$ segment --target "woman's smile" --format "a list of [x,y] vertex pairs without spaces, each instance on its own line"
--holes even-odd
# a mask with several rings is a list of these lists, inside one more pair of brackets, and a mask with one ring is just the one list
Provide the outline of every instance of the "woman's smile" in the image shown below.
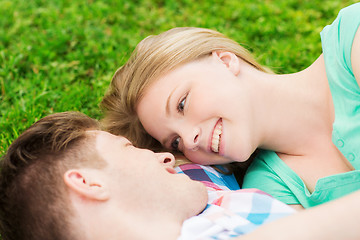
[[211,140],[211,150],[215,153],[219,153],[220,148],[220,144],[222,132],[222,119],[220,118],[215,125],[212,135]]

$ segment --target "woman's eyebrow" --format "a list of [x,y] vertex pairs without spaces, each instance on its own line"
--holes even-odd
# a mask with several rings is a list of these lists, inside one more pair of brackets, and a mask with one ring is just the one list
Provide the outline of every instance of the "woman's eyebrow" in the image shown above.
[[169,117],[170,115],[170,103],[172,96],[174,92],[177,88],[176,86],[170,93],[167,99],[166,106],[166,116]]

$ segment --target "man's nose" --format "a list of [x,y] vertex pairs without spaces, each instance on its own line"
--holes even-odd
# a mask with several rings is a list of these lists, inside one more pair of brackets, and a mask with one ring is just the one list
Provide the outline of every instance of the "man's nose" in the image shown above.
[[162,165],[167,166],[174,167],[175,163],[175,158],[171,153],[167,152],[162,152],[160,153],[154,153],[156,154],[159,161]]

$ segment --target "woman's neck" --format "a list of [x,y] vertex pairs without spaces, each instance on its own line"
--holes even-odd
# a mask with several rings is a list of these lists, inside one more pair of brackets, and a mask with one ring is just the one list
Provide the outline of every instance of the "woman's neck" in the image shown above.
[[282,75],[272,75],[262,73],[258,79],[262,83],[258,83],[261,87],[257,89],[258,102],[257,113],[260,116],[258,134],[262,133],[259,144],[260,148],[270,149],[281,153],[297,155],[302,155],[307,154],[307,151],[311,151],[317,143],[323,143],[325,138],[331,141],[332,125],[334,118],[332,99],[327,80],[322,54],[310,67],[298,73]]

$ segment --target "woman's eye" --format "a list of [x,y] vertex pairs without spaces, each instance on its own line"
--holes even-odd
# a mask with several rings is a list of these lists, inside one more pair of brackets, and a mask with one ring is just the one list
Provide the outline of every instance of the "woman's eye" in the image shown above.
[[178,137],[174,139],[171,143],[171,148],[176,151],[180,151],[179,150],[180,137]]
[[184,110],[186,99],[186,95],[179,103],[177,107],[178,112],[182,113]]

